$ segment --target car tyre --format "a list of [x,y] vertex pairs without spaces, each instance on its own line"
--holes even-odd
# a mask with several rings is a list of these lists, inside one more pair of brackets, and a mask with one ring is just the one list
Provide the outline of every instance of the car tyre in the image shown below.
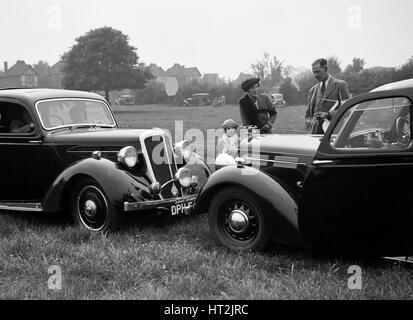
[[208,219],[210,231],[215,241],[220,245],[222,245],[233,251],[246,251],[250,250],[257,251],[264,249],[269,239],[267,228],[265,221],[265,215],[257,199],[251,195],[251,193],[239,187],[227,187],[214,196],[209,207],[208,214]]
[[76,184],[72,190],[70,198],[70,208],[73,219],[76,224],[91,231],[98,232],[102,232],[113,231],[119,228],[121,221],[121,214],[106,195],[101,186],[94,179],[83,179]]

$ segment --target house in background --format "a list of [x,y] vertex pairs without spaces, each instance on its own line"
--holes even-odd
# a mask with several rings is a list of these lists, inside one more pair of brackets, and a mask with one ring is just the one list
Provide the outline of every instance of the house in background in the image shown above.
[[172,67],[165,71],[160,67],[152,63],[149,67],[156,80],[157,81],[165,84],[169,79],[174,78],[178,80],[179,86],[181,86],[195,82],[201,82],[202,75],[196,67],[186,68],[185,66],[175,63]]
[[169,77],[175,77],[178,81],[179,85],[182,86],[188,84],[192,82],[200,82],[201,80],[202,75],[196,67],[187,68],[184,66],[177,63],[176,62],[173,66],[166,71],[166,76]]
[[31,65],[27,65],[23,60],[18,60],[15,65],[8,69],[8,64],[6,61],[4,64],[4,70],[0,77],[0,88],[8,88],[6,87],[15,88],[37,88],[39,84],[39,77]]
[[233,81],[233,85],[236,87],[240,87],[243,81],[247,80],[248,79],[253,77],[253,75],[244,73],[241,72],[237,79]]
[[157,82],[166,83],[168,76],[165,70],[162,68],[153,63],[151,64],[150,64],[149,68],[152,74]]
[[60,61],[50,67],[46,64],[40,65],[38,64],[34,67],[35,71],[38,75],[39,79],[39,83],[38,88],[44,88],[63,89],[63,70],[64,62]]
[[223,80],[219,78],[219,74],[217,73],[205,73],[202,79],[202,83],[206,84],[211,87],[218,87],[224,85],[225,83]]
[[64,89],[63,82],[64,74],[63,72],[64,62],[60,61],[50,67],[50,88],[60,89]]

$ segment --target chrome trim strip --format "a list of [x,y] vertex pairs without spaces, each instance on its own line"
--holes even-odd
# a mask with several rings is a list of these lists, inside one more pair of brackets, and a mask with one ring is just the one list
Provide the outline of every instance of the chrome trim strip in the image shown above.
[[306,165],[306,163],[296,162],[289,161],[273,160],[268,160],[257,158],[253,158],[247,157],[244,159],[248,160],[264,162],[276,163],[285,164],[303,165]]
[[[174,151],[174,149],[172,143],[172,137],[169,136],[168,132],[164,131],[163,133],[163,137],[165,152],[166,152],[169,163],[169,169],[171,174],[171,178],[175,183],[175,176],[172,171],[171,166],[173,165],[175,166],[175,170],[177,173],[178,169],[178,167],[175,158],[171,159],[169,159],[169,153],[167,147],[166,140],[166,136],[168,136],[168,139],[171,145],[171,154],[173,158],[175,156]],[[185,194],[184,193],[183,187],[181,185],[181,195]]]
[[156,135],[153,133],[157,133],[160,131],[148,130],[141,134],[139,137],[140,142],[143,154],[147,165],[146,166],[148,169],[148,174],[152,181],[150,182],[157,182],[153,171],[151,163],[149,158],[148,151],[145,144],[145,140],[150,137]]
[[314,160],[313,163],[313,165],[320,165],[327,164],[331,164],[334,162],[331,160]]
[[41,206],[41,203],[0,203],[0,210],[15,211],[37,212],[43,212],[43,210]]
[[406,257],[402,256],[404,257],[383,257],[383,259],[385,259],[401,262],[412,263],[413,265],[413,256],[404,256]]
[[107,103],[103,101],[98,99],[86,98],[54,98],[50,99],[40,100],[35,103],[35,108],[37,115],[38,118],[44,130],[49,131],[57,130],[63,128],[69,128],[73,126],[74,125],[67,125],[50,128],[46,128],[43,122],[43,120],[38,109],[38,105],[41,103],[45,102],[60,101],[87,101],[101,103],[106,106],[106,107],[109,111],[109,113],[112,117],[113,125],[105,125],[105,127],[108,127],[113,128],[117,127],[117,123],[112,110]]
[[168,162],[168,167],[170,172],[171,178],[172,180],[174,177],[171,166],[172,166],[172,164],[171,160],[169,156],[169,150],[167,148],[165,136],[163,133],[162,138],[165,152]]
[[[161,208],[167,206],[171,206],[178,203],[182,203],[190,201],[195,201],[197,198],[198,194],[194,194],[196,195],[192,195],[178,198],[174,198],[163,200],[159,200],[142,202],[138,202],[134,203],[124,202],[124,212],[139,211],[143,210]],[[195,204],[194,202],[193,206],[193,208]]]
[[99,151],[103,154],[104,153],[117,153],[115,154],[119,153],[120,149],[119,151],[103,151],[99,149],[97,150],[96,148],[92,151],[93,150],[87,151],[79,151],[73,150],[75,151],[69,150],[66,152],[71,153],[89,153],[89,154],[96,151]]

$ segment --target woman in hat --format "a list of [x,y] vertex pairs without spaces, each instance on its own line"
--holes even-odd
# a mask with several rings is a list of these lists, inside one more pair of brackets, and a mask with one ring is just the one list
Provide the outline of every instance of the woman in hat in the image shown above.
[[237,130],[239,126],[234,120],[230,119],[224,121],[223,125],[224,133],[222,137],[218,142],[217,149],[217,155],[224,153],[229,155],[234,158],[238,157],[239,139]]
[[277,115],[275,108],[272,104],[270,98],[266,95],[259,93],[259,86],[260,78],[251,78],[244,81],[241,86],[242,90],[247,94],[239,100],[241,120],[242,120],[243,126],[255,126],[259,129],[261,133],[266,134],[270,133],[274,125]]

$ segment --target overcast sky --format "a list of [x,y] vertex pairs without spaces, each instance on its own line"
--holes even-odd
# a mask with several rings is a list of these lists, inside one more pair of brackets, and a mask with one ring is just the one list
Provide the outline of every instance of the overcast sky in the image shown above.
[[251,64],[261,57],[264,52],[276,55],[287,64],[299,67],[309,67],[312,61],[318,57],[336,55],[342,62],[342,67],[350,63],[353,57],[365,58],[368,67],[379,65],[384,66],[400,66],[413,54],[413,1],[409,0],[207,0],[61,0],[2,0],[0,6],[0,69],[4,68],[2,61],[8,61],[10,66],[18,60],[24,60],[28,63],[35,63],[40,60],[47,60],[52,66],[74,43],[76,38],[90,30],[105,26],[110,26],[130,36],[130,44],[137,47],[141,62],[157,64],[165,69],[177,62],[188,67],[196,66],[203,73],[219,73],[221,77],[235,79],[240,72],[248,71]]

